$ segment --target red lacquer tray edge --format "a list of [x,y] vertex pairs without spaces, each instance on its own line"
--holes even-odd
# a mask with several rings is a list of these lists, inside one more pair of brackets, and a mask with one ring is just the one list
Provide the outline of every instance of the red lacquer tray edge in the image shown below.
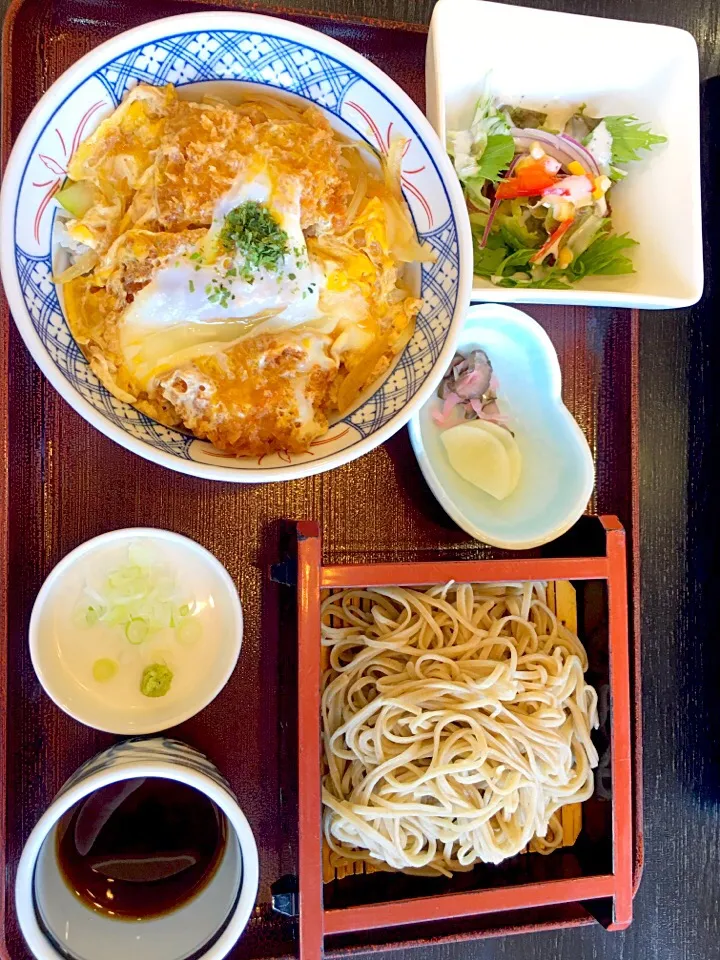
[[[6,794],[7,722],[8,644],[7,601],[9,534],[9,408],[8,361],[10,312],[0,281],[0,522],[1,526],[0,535],[0,956],[5,960],[10,960],[5,938],[6,922],[6,883],[7,811]],[[17,8],[23,0],[14,0],[7,12],[3,27],[2,50],[2,134],[0,144],[0,168],[4,173],[9,151],[10,125],[10,86],[7,78],[10,59],[10,34]]]
[[639,387],[639,367],[640,345],[639,310],[631,310],[631,400],[631,512],[632,520],[630,557],[631,561],[631,572],[630,595],[632,603],[632,633],[631,646],[632,668],[631,676],[633,701],[634,773],[635,861],[634,868],[633,897],[637,892],[642,878],[644,862],[643,787],[643,737],[641,651],[641,605],[640,511],[639,422],[640,392]]
[[[573,902],[594,913],[583,901],[611,898],[613,910],[604,925],[611,930],[624,930],[631,922],[634,891],[634,797],[631,707],[631,639],[629,635],[625,530],[615,516],[599,516],[605,539],[603,555],[588,557],[504,559],[495,560],[323,565],[319,527],[314,521],[297,522],[299,845],[299,923],[301,960],[312,960],[323,955],[324,936],[465,917],[514,909],[526,909]],[[320,741],[319,728],[321,684],[320,627],[321,589],[403,584],[414,585],[450,581],[518,580],[605,580],[608,588],[608,648],[610,663],[613,797],[612,802],[613,869],[607,874],[466,892],[336,909],[323,907],[321,852]]]

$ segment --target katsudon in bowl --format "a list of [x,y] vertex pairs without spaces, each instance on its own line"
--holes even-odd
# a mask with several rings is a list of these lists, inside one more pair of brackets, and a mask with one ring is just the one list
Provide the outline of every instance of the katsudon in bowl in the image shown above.
[[469,240],[462,200],[438,141],[417,109],[386,76],[349,49],[307,28],[250,14],[220,13],[177,17],[132,30],[94,50],[58,80],[28,119],[8,165],[2,198],[3,276],[16,322],[37,362],[66,399],[107,435],[147,458],[195,475],[236,480],[272,480],[307,475],[354,459],[391,436],[429,395],[445,368],[470,292]]

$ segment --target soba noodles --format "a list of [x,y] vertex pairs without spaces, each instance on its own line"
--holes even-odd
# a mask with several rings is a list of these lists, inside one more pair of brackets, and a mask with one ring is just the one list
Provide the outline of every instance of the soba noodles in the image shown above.
[[330,595],[322,605],[322,642],[329,650],[329,667],[323,679],[322,715],[326,767],[322,790],[324,835],[332,851],[351,861],[366,861],[382,868],[436,875],[471,869],[478,860],[495,864],[525,849],[548,853],[562,842],[559,808],[591,797],[598,756],[589,733],[597,724],[597,694],[584,678],[588,658],[580,640],[560,623],[546,603],[546,583],[444,584],[421,590],[405,588],[350,589]]

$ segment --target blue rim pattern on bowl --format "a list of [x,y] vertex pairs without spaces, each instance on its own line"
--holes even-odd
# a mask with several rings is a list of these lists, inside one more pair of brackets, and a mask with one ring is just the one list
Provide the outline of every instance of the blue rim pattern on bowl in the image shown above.
[[[94,121],[118,104],[125,93],[138,82],[183,85],[228,79],[274,87],[316,103],[381,151],[387,152],[393,124],[415,140],[413,158],[421,157],[421,166],[404,170],[403,186],[420,238],[436,252],[437,260],[421,267],[422,307],[413,337],[387,379],[356,409],[332,427],[309,454],[291,458],[293,463],[311,460],[313,466],[342,451],[344,461],[352,458],[347,452],[387,425],[415,397],[445,346],[458,303],[460,260],[459,232],[448,191],[434,159],[412,123],[373,82],[332,56],[309,45],[265,32],[221,29],[176,33],[136,47],[109,61],[79,82],[57,107],[37,135],[20,178],[14,217],[15,265],[25,307],[50,360],[85,402],[119,430],[175,459],[258,469],[258,461],[230,458],[205,443],[156,422],[111,395],[98,381],[69,332],[52,278],[54,210],[46,210],[65,176],[64,164]],[[35,216],[34,237],[41,252],[33,254],[19,243],[21,201],[28,193],[31,162],[38,156],[51,179],[31,183],[44,192]],[[88,96],[89,107],[64,138],[57,117],[69,99],[89,84],[97,96]],[[281,455],[263,463],[263,474],[285,472],[290,459]],[[422,173],[436,195],[432,207],[415,176]],[[372,102],[384,111],[382,122],[373,119]],[[56,145],[56,156],[38,152],[50,142]],[[387,133],[380,131],[388,116]]]
[[96,754],[81,765],[64,783],[56,795],[56,799],[85,779],[118,766],[135,763],[139,759],[145,762],[167,762],[174,760],[196,772],[209,777],[235,800],[236,796],[226,779],[206,756],[194,748],[179,740],[164,736],[147,737],[131,737],[114,744]]

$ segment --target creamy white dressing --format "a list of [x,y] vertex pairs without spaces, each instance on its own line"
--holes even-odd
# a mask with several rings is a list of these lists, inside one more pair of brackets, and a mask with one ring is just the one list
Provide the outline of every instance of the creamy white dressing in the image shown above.
[[474,141],[470,130],[451,131],[448,135],[448,144],[453,153],[455,169],[460,177],[465,177],[470,176],[477,170],[477,159],[471,155]]
[[595,158],[602,172],[606,174],[609,172],[612,162],[612,152],[613,140],[612,136],[603,119],[594,129],[587,143],[587,148]]

